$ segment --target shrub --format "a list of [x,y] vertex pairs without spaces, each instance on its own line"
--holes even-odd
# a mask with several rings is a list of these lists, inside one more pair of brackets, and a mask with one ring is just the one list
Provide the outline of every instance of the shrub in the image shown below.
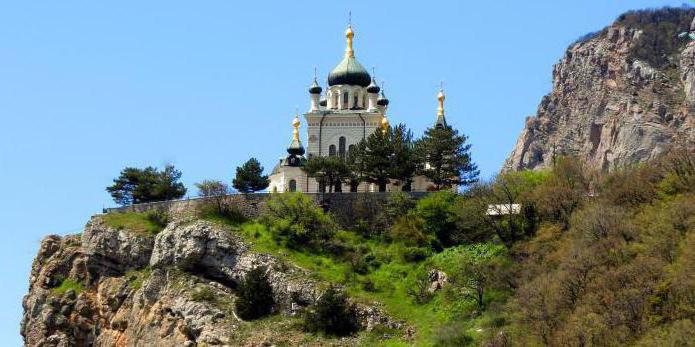
[[428,272],[421,271],[417,273],[415,278],[410,286],[407,290],[407,294],[412,298],[415,304],[425,304],[431,301],[434,297],[434,293],[429,291],[430,285],[430,281]]
[[464,324],[460,322],[452,322],[438,327],[435,337],[434,346],[441,347],[455,347],[473,345],[474,340],[466,331]]
[[447,191],[440,191],[429,195],[419,200],[413,210],[413,214],[422,220],[422,228],[425,234],[435,236],[443,246],[448,247],[456,244],[457,235],[457,231],[456,215],[454,207],[458,198],[457,194]]
[[391,240],[395,242],[399,242],[409,246],[424,246],[429,244],[432,238],[425,233],[422,219],[413,215],[406,215],[399,217],[391,228],[390,232]]
[[266,272],[266,268],[262,267],[257,267],[249,272],[240,284],[238,288],[238,297],[235,303],[235,308],[237,313],[242,319],[251,320],[263,317],[269,315],[272,311],[275,304],[272,288],[270,285]]
[[263,218],[264,223],[281,237],[286,239],[289,247],[297,249],[306,248],[318,250],[330,240],[337,230],[336,225],[332,218],[316,205],[311,198],[301,193],[285,193],[281,194],[273,194],[267,205],[268,209],[266,214]]
[[535,199],[542,217],[547,220],[561,223],[565,229],[568,229],[571,215],[574,211],[580,207],[589,191],[589,179],[581,162],[574,158],[558,158],[553,168],[552,173],[545,183],[538,187],[535,192]]
[[305,316],[304,321],[304,329],[311,332],[322,332],[329,335],[342,336],[351,335],[359,330],[359,324],[357,320],[357,314],[355,305],[348,302],[346,296],[331,285],[323,294],[317,302],[313,310],[308,312]]

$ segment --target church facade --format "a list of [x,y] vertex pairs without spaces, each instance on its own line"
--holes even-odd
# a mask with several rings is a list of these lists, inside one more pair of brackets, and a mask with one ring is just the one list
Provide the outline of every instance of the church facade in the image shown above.
[[[345,158],[351,149],[374,132],[386,129],[389,125],[387,114],[389,102],[384,93],[364,67],[356,60],[353,48],[354,33],[350,25],[345,32],[347,43],[344,57],[328,75],[326,91],[321,87],[315,77],[308,91],[310,95],[310,108],[304,115],[307,131],[307,144],[306,149],[300,139],[299,130],[301,123],[298,114],[293,121],[293,137],[287,149],[287,155],[282,157],[275,166],[270,176],[269,192],[295,192],[316,193],[322,190],[316,180],[308,176],[301,168],[308,158],[320,156],[338,156]],[[411,191],[427,191],[433,186],[425,177],[415,176],[411,186]],[[439,108],[436,125],[445,124],[443,104],[445,95],[440,91],[438,96]],[[378,192],[378,187],[369,183],[360,183],[356,192]],[[387,186],[387,191],[401,191],[397,181]],[[350,192],[350,187],[343,184],[342,192]]]

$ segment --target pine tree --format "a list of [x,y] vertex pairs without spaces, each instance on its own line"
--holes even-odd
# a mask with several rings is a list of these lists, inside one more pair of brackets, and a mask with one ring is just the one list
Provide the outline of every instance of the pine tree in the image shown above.
[[179,182],[181,176],[181,172],[175,169],[174,165],[167,165],[162,172],[153,167],[147,167],[143,169],[128,167],[122,170],[119,177],[113,180],[114,184],[106,188],[116,202],[122,205],[126,205],[157,201],[162,201],[181,198],[187,191],[183,184]]
[[390,128],[385,131],[378,130],[373,133],[366,139],[362,156],[364,168],[364,177],[365,181],[378,185],[379,192],[385,192],[388,183],[392,173],[392,163],[394,152],[390,140],[391,130]]
[[390,178],[397,180],[402,184],[401,191],[410,191],[413,178],[416,168],[413,147],[413,136],[412,131],[407,128],[406,125],[401,123],[391,129],[390,136],[390,142],[392,147],[393,155],[391,162],[391,167]]
[[256,158],[251,158],[241,166],[236,168],[236,176],[233,181],[233,187],[243,193],[249,193],[262,190],[268,187],[270,182],[267,175],[263,175],[263,171],[264,169]]
[[349,173],[347,178],[347,182],[350,186],[350,192],[357,192],[359,184],[365,181],[365,174],[364,155],[366,148],[366,141],[361,141],[352,147],[346,158],[346,163]]
[[447,125],[427,129],[423,137],[416,142],[415,149],[418,167],[417,173],[424,176],[434,183],[437,190],[446,189],[456,185],[469,185],[477,181],[479,174],[477,166],[472,162],[470,152],[471,145],[466,143],[468,138],[451,127]]
[[275,304],[272,288],[270,284],[266,273],[267,269],[263,267],[257,267],[248,272],[243,282],[241,282],[238,288],[238,297],[235,303],[236,313],[243,319],[250,320],[260,318],[269,315],[272,311]]

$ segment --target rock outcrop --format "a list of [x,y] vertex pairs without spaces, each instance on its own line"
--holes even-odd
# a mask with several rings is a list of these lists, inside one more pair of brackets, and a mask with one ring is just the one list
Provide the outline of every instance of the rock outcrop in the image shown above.
[[555,156],[570,155],[587,162],[590,168],[607,170],[653,159],[674,144],[695,142],[695,43],[677,34],[687,30],[695,13],[694,9],[664,9],[628,13],[622,16],[612,25],[573,44],[553,70],[553,90],[543,98],[536,114],[528,118],[513,150],[504,164],[503,171],[549,167]]
[[[48,236],[42,242],[31,272],[29,293],[23,298],[24,314],[21,326],[21,333],[27,346],[183,346],[206,345],[262,345],[270,336],[283,334],[282,323],[262,331],[255,337],[242,329],[243,322],[234,314],[235,287],[251,268],[262,267],[266,269],[280,316],[290,317],[316,302],[321,293],[320,285],[305,271],[271,255],[253,252],[240,236],[214,223],[190,218],[171,222],[155,236],[109,227],[97,215],[87,225],[81,236]],[[378,306],[358,305],[359,322],[368,330],[379,324],[396,327]],[[64,288],[65,282],[73,285]]]

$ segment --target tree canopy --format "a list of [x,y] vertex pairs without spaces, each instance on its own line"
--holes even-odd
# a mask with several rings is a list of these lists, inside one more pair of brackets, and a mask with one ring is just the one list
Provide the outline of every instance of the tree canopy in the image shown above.
[[415,143],[416,162],[418,166],[417,173],[426,177],[434,183],[436,190],[446,189],[456,185],[468,185],[477,181],[479,174],[477,167],[472,161],[470,153],[471,145],[466,143],[468,138],[449,125],[441,127],[433,127],[426,130],[424,136]]
[[236,168],[236,175],[233,181],[233,187],[243,193],[249,193],[259,191],[267,188],[270,182],[267,175],[263,175],[264,168],[261,165],[258,160],[254,158],[251,158],[241,166]]
[[113,180],[114,184],[106,188],[116,202],[122,205],[130,205],[140,203],[169,200],[181,198],[185,195],[187,190],[179,180],[181,176],[181,172],[175,169],[174,165],[167,165],[162,172],[153,167],[147,167],[143,169],[131,167],[127,167],[121,171],[119,177]]

